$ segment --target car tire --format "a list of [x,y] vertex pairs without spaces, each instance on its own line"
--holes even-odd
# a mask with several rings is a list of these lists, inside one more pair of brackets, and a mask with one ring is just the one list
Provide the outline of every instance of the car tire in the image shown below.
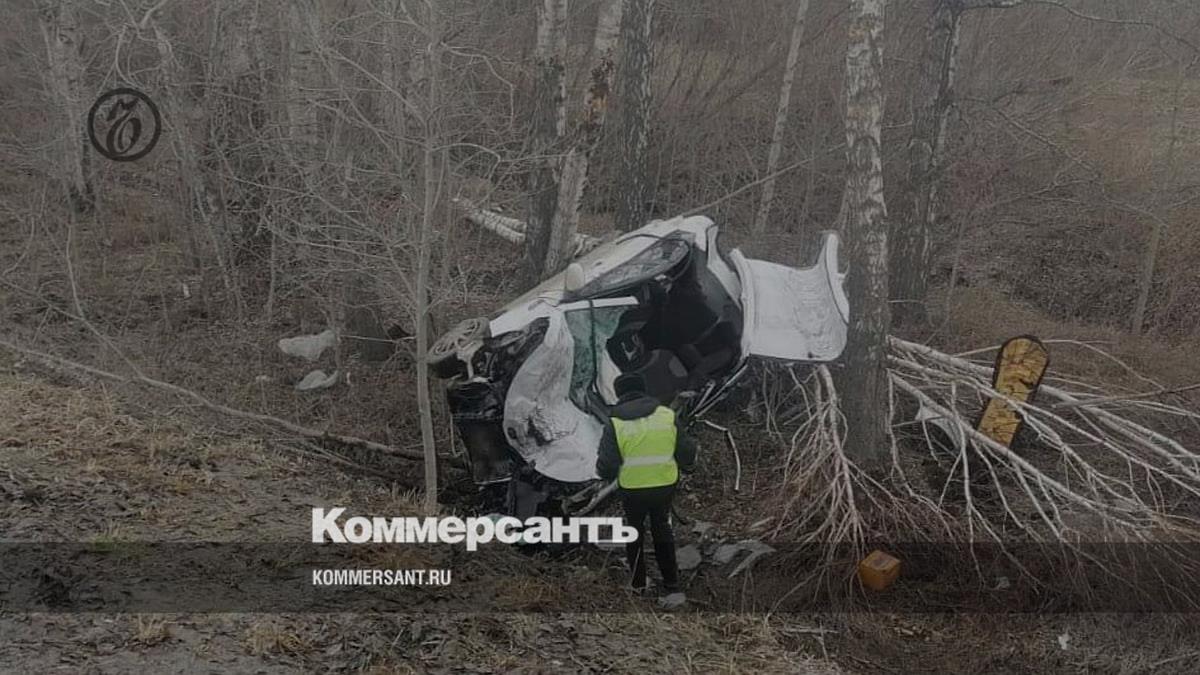
[[466,372],[466,365],[459,357],[460,350],[471,343],[487,337],[488,329],[488,321],[480,316],[459,322],[454,328],[438,338],[430,348],[426,358],[430,367],[439,378],[448,379]]

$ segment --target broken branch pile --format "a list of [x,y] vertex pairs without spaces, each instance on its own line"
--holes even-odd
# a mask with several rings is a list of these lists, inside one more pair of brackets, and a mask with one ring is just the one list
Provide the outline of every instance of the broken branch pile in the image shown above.
[[[774,524],[775,536],[794,543],[824,548],[829,570],[845,570],[845,551],[861,556],[870,542],[944,542],[973,547],[980,544],[1003,552],[1025,573],[1024,555],[1032,550],[1064,552],[1096,563],[1117,580],[1132,582],[1126,573],[1097,554],[1133,544],[1172,548],[1171,565],[1194,566],[1183,547],[1199,544],[1200,457],[1167,434],[1150,427],[1146,418],[1200,420],[1197,412],[1141,394],[1107,395],[1101,387],[1060,377],[1048,377],[1033,399],[1023,403],[993,389],[991,366],[892,337],[888,357],[892,429],[891,451],[881,458],[852,458],[843,444],[844,425],[833,377],[824,365],[813,370],[806,380],[786,369],[809,414],[795,416],[783,465],[782,507]],[[978,431],[976,421],[984,406],[997,397],[1020,413],[1024,431],[1010,447]]]

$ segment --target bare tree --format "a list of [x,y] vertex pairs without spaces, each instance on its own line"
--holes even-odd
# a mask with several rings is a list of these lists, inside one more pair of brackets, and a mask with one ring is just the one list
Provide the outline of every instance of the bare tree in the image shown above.
[[186,81],[171,39],[155,17],[157,7],[147,11],[139,23],[137,29],[148,29],[152,36],[161,61],[160,72],[168,123],[172,126],[172,145],[178,160],[179,189],[189,217],[185,228],[195,257],[199,249],[196,230],[201,230],[208,238],[220,271],[223,287],[232,300],[237,316],[241,319],[244,309],[240,290],[233,276],[227,252],[226,232],[215,223],[223,212],[223,206],[217,196],[210,188],[208,178],[201,170],[198,154],[198,144],[190,121],[192,113],[181,83]]
[[418,259],[414,293],[414,324],[417,346],[417,393],[424,461],[424,511],[430,514],[436,513],[438,488],[437,457],[433,428],[428,357],[429,339],[429,276],[435,214],[438,208],[442,190],[439,162],[440,132],[440,79],[442,47],[441,23],[436,4],[430,3],[424,7],[425,20],[423,30],[426,43],[425,51],[421,56],[424,61],[424,80],[425,98],[422,119],[422,208],[417,255]]
[[589,84],[585,94],[583,114],[573,133],[572,144],[562,159],[556,209],[551,228],[542,275],[546,277],[559,271],[568,264],[575,252],[580,203],[586,183],[591,156],[599,143],[604,126],[615,67],[614,50],[623,8],[622,0],[604,0],[600,10],[592,51],[596,60],[591,70]]
[[796,10],[779,96],[766,169],[766,178],[763,184],[760,203],[752,228],[755,234],[765,231],[774,197],[776,179],[775,175],[782,151],[783,139],[788,119],[792,86],[796,75],[801,42],[804,32],[805,20],[809,5],[809,0],[797,0]]
[[900,322],[923,321],[925,316],[924,304],[932,259],[931,248],[933,229],[937,216],[938,189],[941,176],[948,114],[952,106],[959,40],[959,30],[963,8],[961,0],[937,0],[929,25],[926,42],[912,99],[914,120],[909,162],[909,180],[912,193],[912,206],[907,222],[893,228],[891,286],[892,298],[898,301],[897,318]]
[[620,131],[622,136],[620,173],[618,183],[617,227],[626,231],[642,226],[646,216],[646,203],[650,193],[647,158],[651,109],[651,79],[652,57],[651,30],[656,0],[626,0],[627,4],[621,25],[622,54],[620,83],[622,120]]
[[852,301],[848,341],[845,353],[845,369],[841,386],[847,421],[847,446],[850,453],[860,459],[870,459],[885,453],[888,429],[885,351],[889,327],[887,213],[884,197],[880,142],[884,104],[882,82],[882,43],[884,0],[851,0],[849,38],[846,61],[846,103],[845,120],[847,173],[840,220],[848,241],[850,270],[847,292]]
[[535,59],[533,151],[540,165],[530,175],[529,191],[531,198],[525,241],[524,263],[528,282],[537,282],[544,271],[558,200],[558,188],[557,163],[552,154],[565,132],[566,122],[565,97],[565,56],[566,52],[567,0],[543,0],[538,7]]
[[72,205],[79,211],[90,210],[94,204],[94,191],[87,175],[88,149],[84,135],[86,105],[82,93],[84,69],[81,53],[81,34],[76,0],[46,0],[39,4],[40,23],[47,51],[49,66],[46,76],[47,83],[60,112],[62,145],[58,161],[61,178],[66,185]]

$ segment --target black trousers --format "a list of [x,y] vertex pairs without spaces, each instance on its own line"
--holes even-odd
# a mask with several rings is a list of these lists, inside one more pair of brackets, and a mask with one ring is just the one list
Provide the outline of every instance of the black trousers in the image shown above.
[[649,519],[656,560],[663,578],[664,589],[669,593],[680,590],[674,538],[669,519],[675,485],[637,489],[620,489],[627,523],[635,529],[638,537],[627,545],[627,553],[631,575],[631,586],[642,589],[647,583],[644,549],[645,521]]

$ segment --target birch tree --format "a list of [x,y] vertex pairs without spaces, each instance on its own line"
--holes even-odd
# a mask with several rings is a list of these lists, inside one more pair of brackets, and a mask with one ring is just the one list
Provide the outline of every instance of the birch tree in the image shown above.
[[556,273],[566,266],[574,254],[581,198],[585,187],[591,157],[600,140],[604,126],[615,67],[614,54],[623,8],[622,0],[604,0],[601,6],[592,51],[596,59],[591,71],[580,120],[573,132],[572,144],[561,161],[556,211],[553,218],[542,276],[547,277]]
[[792,85],[796,77],[801,42],[804,32],[805,20],[809,5],[809,0],[797,0],[796,9],[778,102],[766,169],[766,178],[763,184],[760,203],[752,228],[755,235],[765,231],[774,197],[776,179],[774,175],[777,169],[782,149],[784,135],[788,120]]
[[849,40],[846,59],[846,100],[845,121],[847,173],[840,218],[848,243],[850,269],[847,287],[850,303],[850,325],[845,357],[845,369],[840,387],[846,413],[848,450],[857,458],[870,459],[886,452],[887,404],[885,349],[889,326],[887,212],[884,198],[880,143],[883,114],[882,61],[882,37],[885,0],[850,0]]
[[620,82],[622,121],[621,126],[622,142],[616,226],[626,232],[643,225],[646,215],[646,201],[650,194],[649,179],[647,172],[647,154],[651,108],[651,78],[652,56],[651,32],[655,0],[626,0],[626,8],[621,24],[622,53]]
[[79,211],[90,210],[94,204],[94,191],[87,174],[88,148],[85,138],[85,117],[86,103],[83,98],[83,84],[84,68],[81,52],[81,34],[76,0],[48,0],[38,4],[40,24],[47,51],[48,66],[45,77],[58,113],[61,144],[57,161],[60,177],[66,185],[72,205]]
[[961,0],[937,0],[930,22],[911,105],[914,118],[909,160],[909,181],[912,192],[912,207],[906,223],[894,227],[891,287],[899,321],[923,321],[925,316],[924,303],[932,260],[931,243],[937,212],[938,189],[941,180],[947,120],[953,101],[961,18],[963,7]]
[[545,266],[558,199],[558,187],[557,164],[552,155],[564,133],[566,125],[565,92],[565,60],[566,48],[567,0],[543,0],[538,7],[535,56],[533,131],[532,150],[540,165],[530,175],[529,190],[531,201],[526,229],[524,263],[527,279],[531,283],[540,280]]

